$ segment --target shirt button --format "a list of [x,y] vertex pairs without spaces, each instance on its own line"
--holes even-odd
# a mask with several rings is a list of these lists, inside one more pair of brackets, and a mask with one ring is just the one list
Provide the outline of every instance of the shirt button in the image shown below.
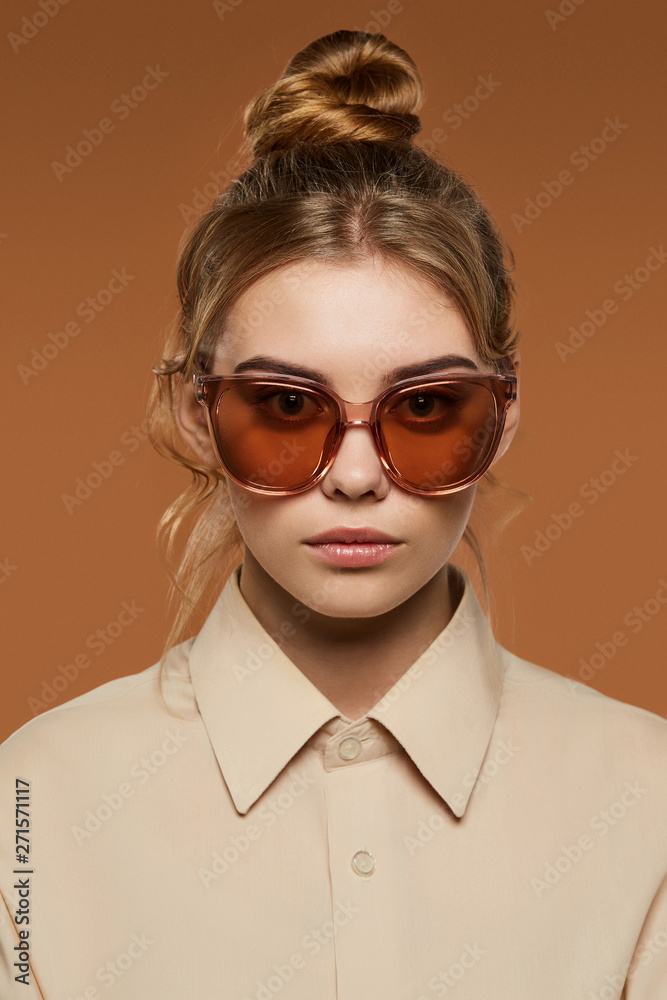
[[351,760],[356,758],[360,753],[362,749],[361,742],[356,738],[351,736],[342,740],[338,747],[338,755],[344,760]]
[[352,867],[357,874],[364,876],[368,876],[372,875],[375,869],[375,861],[371,854],[365,851],[359,851],[352,857]]

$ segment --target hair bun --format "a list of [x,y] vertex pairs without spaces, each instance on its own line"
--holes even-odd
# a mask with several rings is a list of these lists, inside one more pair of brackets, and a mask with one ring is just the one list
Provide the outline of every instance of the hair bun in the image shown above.
[[294,56],[278,80],[258,94],[247,106],[243,118],[249,148],[255,160],[273,149],[285,149],[299,141],[322,144],[345,140],[366,140],[409,143],[422,126],[416,114],[423,100],[423,85],[418,69],[408,54],[381,34],[341,30],[315,40]]

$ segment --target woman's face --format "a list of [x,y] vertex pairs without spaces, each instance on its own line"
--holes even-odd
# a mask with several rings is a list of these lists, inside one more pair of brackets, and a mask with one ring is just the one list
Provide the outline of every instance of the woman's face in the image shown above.
[[[264,575],[305,606],[334,617],[368,617],[388,612],[415,594],[445,565],[466,527],[477,485],[447,496],[425,498],[393,483],[384,470],[368,426],[348,426],[333,464],[323,480],[302,493],[285,497],[264,496],[250,492],[229,479],[232,507],[255,574]],[[310,260],[281,268],[255,282],[235,301],[216,353],[212,374],[231,374],[237,365],[257,355],[326,373],[334,390],[348,402],[367,402],[382,390],[384,372],[448,355],[460,356],[474,362],[482,373],[492,370],[480,360],[466,325],[457,309],[436,289],[412,274],[369,261],[363,265],[339,266]],[[305,539],[340,526],[376,529],[399,541],[389,558],[375,565],[343,568],[323,561]],[[196,446],[208,463],[215,464],[205,425],[199,424]],[[498,458],[508,445],[514,430],[516,403],[510,409]],[[454,364],[445,366],[451,372],[470,372],[470,367]],[[247,370],[258,374],[270,369],[261,366]]]

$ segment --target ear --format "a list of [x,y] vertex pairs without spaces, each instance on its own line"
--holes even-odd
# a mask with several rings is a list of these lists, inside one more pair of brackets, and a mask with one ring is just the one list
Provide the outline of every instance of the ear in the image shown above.
[[520,413],[520,355],[519,351],[515,351],[511,356],[517,378],[517,393],[516,398],[507,411],[506,421],[500,443],[491,465],[492,466],[498,461],[507,450],[516,432],[519,421]]
[[174,415],[181,435],[186,443],[194,452],[203,464],[215,468],[219,465],[210,437],[205,409],[196,399],[194,388],[191,380],[185,380],[181,377],[176,381],[174,389]]

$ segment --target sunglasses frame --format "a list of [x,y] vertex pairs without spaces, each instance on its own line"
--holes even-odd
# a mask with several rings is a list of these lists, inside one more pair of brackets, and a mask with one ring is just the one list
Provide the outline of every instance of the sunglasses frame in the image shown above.
[[[218,461],[225,474],[243,488],[262,495],[277,496],[295,495],[311,488],[321,481],[330,469],[338,453],[347,426],[366,425],[370,429],[383,467],[393,482],[411,492],[426,496],[441,496],[460,491],[478,481],[490,467],[501,440],[509,407],[517,398],[517,377],[510,359],[505,357],[500,363],[508,374],[457,373],[416,376],[395,382],[369,401],[356,403],[345,400],[331,388],[317,381],[289,375],[271,374],[252,375],[243,373],[223,376],[193,372],[192,380],[197,401],[205,408],[210,438]],[[241,479],[226,466],[221,456],[213,422],[213,413],[224,393],[234,385],[245,382],[267,385],[303,387],[315,391],[324,396],[332,403],[336,417],[333,443],[323,466],[316,470],[306,483],[296,488],[278,488],[247,483]],[[384,450],[380,433],[381,422],[375,417],[385,398],[405,388],[443,384],[452,382],[462,382],[483,385],[490,390],[494,400],[496,421],[494,435],[485,461],[475,472],[459,483],[429,490],[408,481],[395,469]]]

